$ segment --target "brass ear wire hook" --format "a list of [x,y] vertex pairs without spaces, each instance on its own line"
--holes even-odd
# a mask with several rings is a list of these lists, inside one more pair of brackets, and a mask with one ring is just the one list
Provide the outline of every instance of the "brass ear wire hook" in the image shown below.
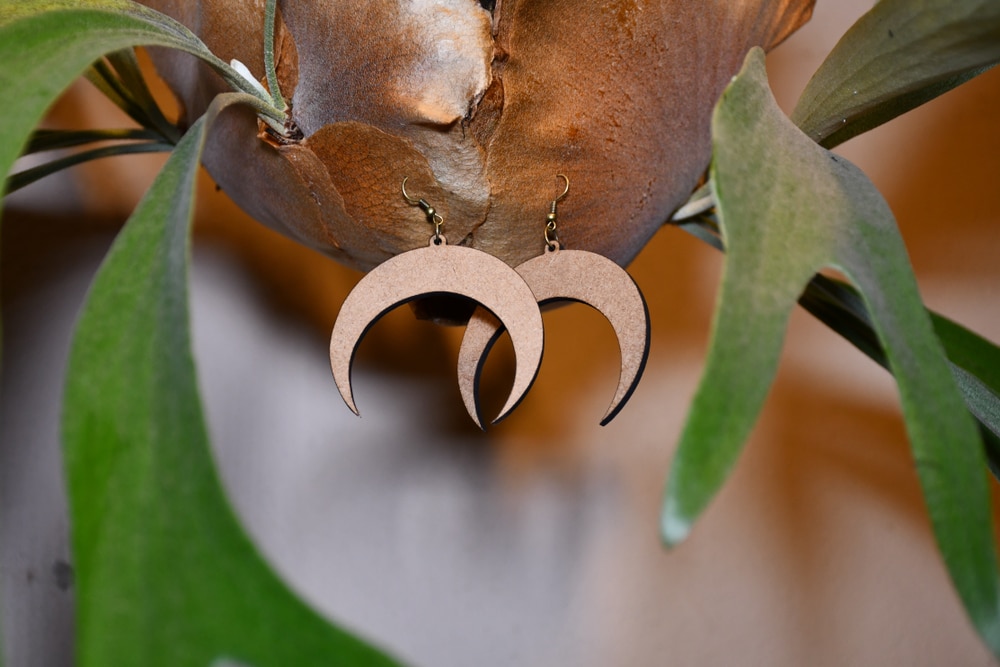
[[425,200],[421,198],[417,199],[410,196],[405,189],[405,185],[408,179],[408,176],[403,179],[401,187],[402,194],[407,203],[414,206],[419,206],[424,213],[428,222],[434,226],[434,238],[438,240],[441,236],[441,228],[443,225],[443,217]]
[[568,194],[570,183],[569,179],[563,174],[557,174],[557,178],[562,178],[565,182],[565,186],[564,191],[551,202],[549,214],[546,217],[546,223],[544,235],[547,250],[552,251],[559,250],[560,246],[556,232],[557,224],[557,204],[561,200]]

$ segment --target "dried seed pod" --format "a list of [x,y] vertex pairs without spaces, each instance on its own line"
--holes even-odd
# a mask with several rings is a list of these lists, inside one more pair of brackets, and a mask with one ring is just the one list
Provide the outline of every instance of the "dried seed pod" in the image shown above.
[[[276,42],[278,77],[304,139],[288,144],[270,140],[249,111],[228,111],[209,142],[204,162],[217,182],[253,217],[356,268],[368,269],[398,253],[427,244],[427,222],[400,198],[399,185],[403,178],[444,215],[450,242],[478,247],[514,266],[541,253],[545,208],[559,184],[555,174],[568,174],[575,187],[560,209],[560,237],[567,247],[600,253],[621,264],[628,263],[693,188],[710,160],[710,118],[714,103],[751,46],[772,47],[809,18],[814,0],[608,0],[584,3],[573,0],[498,0],[490,11],[474,0],[403,1],[296,0],[280,2]],[[240,59],[263,80],[263,2],[145,0],[191,27],[222,59]],[[190,118],[199,114],[224,83],[185,54],[158,51],[153,58]]]

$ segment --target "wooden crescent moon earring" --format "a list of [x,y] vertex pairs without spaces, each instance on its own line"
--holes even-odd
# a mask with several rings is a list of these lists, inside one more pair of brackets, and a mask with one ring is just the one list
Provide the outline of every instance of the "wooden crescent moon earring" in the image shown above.
[[[560,300],[579,301],[599,311],[611,324],[618,340],[621,356],[621,370],[618,386],[610,405],[600,423],[605,426],[616,416],[633,392],[643,372],[648,355],[650,326],[647,306],[641,291],[626,271],[607,258],[593,252],[563,249],[556,235],[556,206],[569,191],[569,178],[560,174],[566,185],[562,194],[552,201],[545,228],[545,249],[543,254],[521,264],[515,269],[530,287],[540,305]],[[503,323],[482,308],[477,308],[465,332],[459,354],[459,382],[463,401],[471,417],[481,426],[481,415],[478,400],[478,382],[487,353],[503,331]]]
[[492,313],[511,334],[517,363],[513,388],[501,415],[509,413],[517,404],[531,385],[537,372],[543,349],[543,331],[541,315],[534,295],[522,278],[507,264],[487,253],[467,247],[450,245],[441,231],[444,220],[425,200],[413,198],[405,191],[405,177],[401,189],[406,201],[422,209],[434,230],[426,247],[411,250],[391,258],[370,271],[352,290],[343,303],[332,331],[330,347],[331,367],[336,384],[346,404],[355,414],[359,414],[353,398],[351,372],[356,349],[367,330],[385,313],[402,304],[423,296],[445,293],[457,294],[470,298]]

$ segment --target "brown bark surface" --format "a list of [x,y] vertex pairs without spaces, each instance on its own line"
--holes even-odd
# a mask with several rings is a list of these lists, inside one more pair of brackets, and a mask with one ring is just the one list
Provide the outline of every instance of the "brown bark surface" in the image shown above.
[[[206,154],[206,167],[221,186],[253,217],[349,265],[366,270],[399,253],[425,245],[431,232],[419,210],[405,204],[398,187],[408,175],[412,192],[442,212],[450,241],[482,249],[514,266],[541,253],[547,203],[562,190],[557,174],[568,176],[573,187],[560,206],[560,240],[569,248],[593,251],[626,265],[693,189],[709,163],[711,108],[751,46],[773,47],[810,17],[814,0],[712,0],[695,3],[676,0],[610,0],[582,3],[572,0],[499,0],[491,12],[472,0],[440,0],[436,2],[299,0],[279,3],[276,68],[304,140],[287,146],[268,141],[250,113],[229,113],[222,119]],[[145,0],[191,27],[222,59],[238,58],[263,80],[263,2]],[[186,54],[155,52],[157,66],[180,100],[186,118],[195,118],[224,83]]]

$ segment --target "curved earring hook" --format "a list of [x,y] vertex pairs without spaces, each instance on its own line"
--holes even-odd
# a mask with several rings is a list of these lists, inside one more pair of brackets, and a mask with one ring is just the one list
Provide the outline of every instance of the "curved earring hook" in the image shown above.
[[411,197],[407,192],[405,186],[409,176],[405,176],[402,182],[401,187],[402,194],[405,200],[411,205],[416,206],[420,204],[420,200],[416,198]]
[[441,238],[441,228],[444,222],[443,218],[427,201],[422,198],[413,198],[406,191],[405,186],[408,176],[403,179],[401,186],[402,195],[408,204],[420,207],[425,214],[428,222],[434,226],[434,236],[437,240]]
[[562,178],[565,182],[565,187],[562,193],[553,200],[550,205],[550,211],[546,218],[546,224],[544,232],[545,247],[549,251],[554,251],[560,248],[560,246],[556,232],[557,222],[557,208],[558,202],[564,198],[568,193],[570,185],[569,178],[562,174],[557,174],[557,178]]
[[568,193],[570,187],[570,183],[569,178],[562,174],[557,174],[557,178],[562,178],[565,182],[565,186],[564,190],[553,202],[553,204],[557,203],[565,197]]

